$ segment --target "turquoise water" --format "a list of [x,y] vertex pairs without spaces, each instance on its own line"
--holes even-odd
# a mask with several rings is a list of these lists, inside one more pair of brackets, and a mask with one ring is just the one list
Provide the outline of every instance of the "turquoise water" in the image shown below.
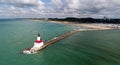
[[58,36],[64,33],[72,30],[76,28],[77,27],[66,25],[52,23],[45,21],[44,22],[36,20],[4,20],[6,21],[1,20],[0,23],[0,61],[0,65],[120,65],[120,33],[119,35],[120,30],[119,30],[98,31],[80,32],[78,33],[73,35],[57,43],[50,46],[36,54],[30,55],[28,55],[20,54],[20,51],[24,49],[32,46],[34,41],[36,38],[38,32],[40,33],[43,40],[46,41],[56,36]]

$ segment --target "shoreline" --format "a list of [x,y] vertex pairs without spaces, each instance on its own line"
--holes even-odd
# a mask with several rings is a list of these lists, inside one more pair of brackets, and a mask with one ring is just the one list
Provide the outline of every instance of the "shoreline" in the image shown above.
[[77,23],[73,22],[61,21],[47,21],[49,22],[61,24],[71,25],[79,27],[84,27],[98,30],[106,30],[115,29],[119,29],[120,27],[119,25],[115,24],[109,24],[95,23]]

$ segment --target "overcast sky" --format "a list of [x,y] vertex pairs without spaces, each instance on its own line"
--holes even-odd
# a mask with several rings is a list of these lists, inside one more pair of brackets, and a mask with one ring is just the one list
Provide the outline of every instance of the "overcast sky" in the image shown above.
[[0,0],[0,18],[16,18],[29,17],[27,18],[31,17],[35,17],[33,18],[38,17],[38,18],[40,17],[44,18],[45,17],[63,17],[61,18],[66,17],[76,17],[80,18],[87,17],[99,18],[103,18],[104,16],[112,18],[120,18],[120,0]]

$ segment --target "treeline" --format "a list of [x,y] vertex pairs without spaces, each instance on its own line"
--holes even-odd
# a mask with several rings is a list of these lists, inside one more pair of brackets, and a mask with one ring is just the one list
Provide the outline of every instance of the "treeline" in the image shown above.
[[87,18],[76,18],[70,17],[68,18],[61,19],[59,18],[48,18],[48,20],[55,21],[59,21],[63,22],[66,21],[70,22],[83,23],[107,23],[120,24],[120,19],[109,19],[107,18],[101,19]]

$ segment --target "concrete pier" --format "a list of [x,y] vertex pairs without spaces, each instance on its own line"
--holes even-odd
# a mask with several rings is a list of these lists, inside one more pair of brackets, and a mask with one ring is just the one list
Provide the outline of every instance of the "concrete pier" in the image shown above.
[[69,36],[71,36],[71,35],[76,33],[80,31],[78,30],[73,30],[75,31],[71,31],[60,36],[56,37],[55,37],[47,42],[42,46],[43,47],[37,50],[39,51],[45,48],[50,45],[55,43],[56,42],[57,42]]
[[78,32],[83,32],[88,31],[99,30],[97,29],[89,29],[87,30],[74,30],[66,33],[60,36],[56,37],[55,37],[47,42],[45,42],[45,44],[41,47],[43,48],[39,48],[38,51],[39,51],[47,47],[48,46],[57,42],[70,36]]
[[[36,51],[39,51],[47,47],[48,46],[57,42],[70,36],[78,32],[83,32],[96,30],[104,30],[106,29],[86,29],[84,30],[74,30],[69,32],[57,37],[55,37],[47,42],[45,42],[45,44],[41,47],[43,48],[40,48]],[[110,30],[111,29],[107,29],[106,30]]]

